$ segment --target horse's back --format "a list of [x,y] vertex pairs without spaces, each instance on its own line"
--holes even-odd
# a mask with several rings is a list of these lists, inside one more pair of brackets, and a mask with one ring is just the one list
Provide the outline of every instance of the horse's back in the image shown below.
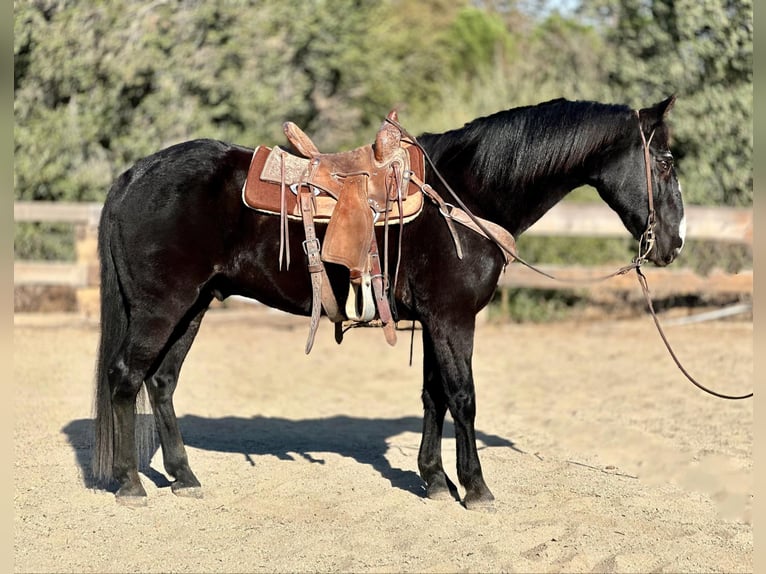
[[213,182],[225,183],[229,178],[239,176],[244,180],[253,150],[232,144],[210,139],[197,139],[175,144],[140,159],[118,177],[107,195],[105,206],[123,200],[127,194],[140,195],[134,199],[145,201],[151,198],[152,194],[167,200],[168,194],[175,190],[179,192],[203,186],[207,188]]
[[102,222],[107,225],[114,223],[135,227],[158,225],[167,229],[173,227],[173,222],[215,219],[217,211],[231,215],[240,207],[240,191],[245,179],[253,150],[215,140],[200,139],[177,144],[140,159],[117,178],[108,193],[105,201]]

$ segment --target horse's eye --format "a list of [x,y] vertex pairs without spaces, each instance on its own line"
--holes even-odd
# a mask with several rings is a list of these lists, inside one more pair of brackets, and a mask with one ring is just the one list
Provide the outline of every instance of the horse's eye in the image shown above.
[[658,160],[657,158],[657,163],[660,169],[664,172],[668,172],[671,168],[673,165],[673,160],[670,158],[659,158]]

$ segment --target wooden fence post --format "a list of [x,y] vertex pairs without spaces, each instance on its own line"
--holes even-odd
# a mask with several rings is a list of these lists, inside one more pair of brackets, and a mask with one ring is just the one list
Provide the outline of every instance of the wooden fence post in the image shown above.
[[100,299],[99,295],[100,275],[100,270],[98,254],[98,228],[100,213],[100,207],[90,210],[86,222],[75,225],[75,249],[78,266],[84,269],[85,285],[76,288],[76,297],[78,312],[89,318],[98,318],[100,313]]

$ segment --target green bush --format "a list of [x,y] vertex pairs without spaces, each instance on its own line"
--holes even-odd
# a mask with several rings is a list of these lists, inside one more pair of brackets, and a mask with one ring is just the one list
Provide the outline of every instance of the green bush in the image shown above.
[[40,260],[75,261],[74,234],[73,224],[34,223],[22,222],[15,225],[14,249],[15,257],[21,260]]

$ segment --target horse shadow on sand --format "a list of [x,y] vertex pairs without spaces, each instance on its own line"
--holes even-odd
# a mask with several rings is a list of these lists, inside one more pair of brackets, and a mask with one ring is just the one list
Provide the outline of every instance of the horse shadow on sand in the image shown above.
[[[210,451],[241,454],[243,463],[256,467],[258,457],[270,455],[285,461],[294,461],[299,457],[313,464],[326,464],[321,453],[333,453],[372,467],[394,487],[424,497],[423,483],[417,471],[393,467],[386,455],[391,448],[396,448],[389,439],[405,432],[421,433],[423,419],[413,416],[386,419],[380,418],[371,419],[340,415],[323,418],[295,420],[257,415],[249,418],[237,417],[209,418],[191,415],[178,418],[185,446]],[[86,487],[99,488],[90,470],[93,420],[80,418],[69,423],[62,429],[74,451]],[[509,439],[476,430],[479,449],[490,447],[507,447],[522,453]],[[146,466],[140,471],[159,488],[170,486],[171,482],[165,474],[151,466]],[[444,425],[444,440],[454,440],[454,426],[448,419]],[[417,449],[413,449],[413,465],[416,469]],[[154,445],[148,458],[152,458],[159,446]],[[142,418],[152,415],[137,415]]]

